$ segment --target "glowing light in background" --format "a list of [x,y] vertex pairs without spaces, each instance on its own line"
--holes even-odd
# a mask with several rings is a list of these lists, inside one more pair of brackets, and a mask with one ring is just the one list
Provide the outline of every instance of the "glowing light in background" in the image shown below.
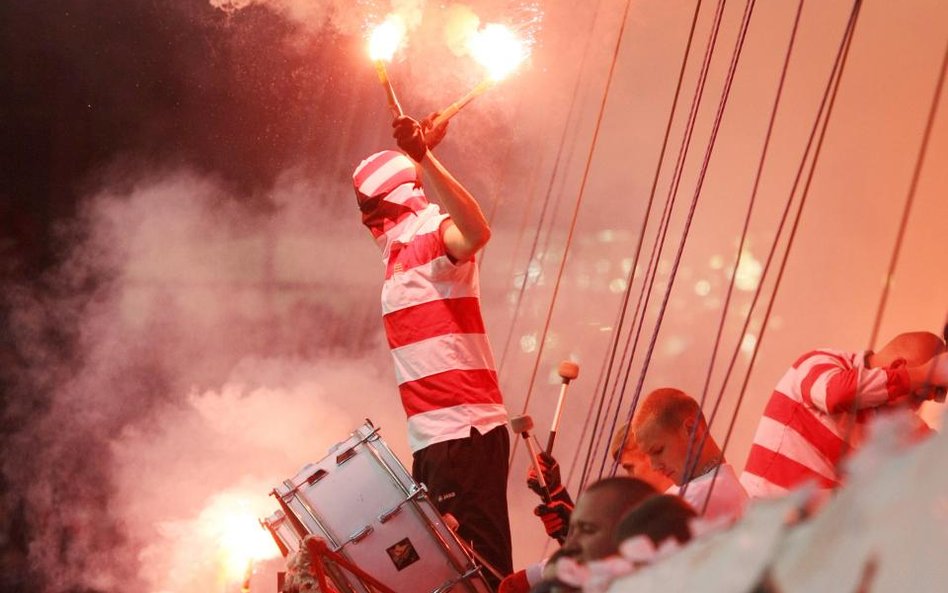
[[763,269],[761,262],[755,259],[748,250],[742,250],[738,266],[735,277],[735,286],[738,290],[747,291],[752,291],[756,289],[760,281]]
[[490,78],[495,82],[503,79],[516,69],[529,54],[527,46],[512,30],[505,26],[498,24],[488,24],[480,30],[475,32],[468,41],[468,49],[473,58],[487,70]]
[[214,550],[218,563],[222,582],[242,581],[248,575],[248,571],[254,561],[277,557],[279,551],[269,534],[260,525],[248,499],[231,494],[216,497],[201,513],[199,519],[199,528],[218,548]]
[[542,276],[543,269],[538,257],[528,264],[525,272],[513,275],[513,286],[511,291],[508,296],[512,303],[516,302],[521,289],[533,286],[543,285]]
[[625,291],[627,287],[627,283],[625,278],[615,278],[610,282],[609,287],[610,292],[615,293],[621,293]]
[[530,353],[535,351],[537,347],[538,343],[538,339],[536,334],[532,333],[521,336],[520,341],[520,347],[523,353]]
[[406,29],[404,21],[397,15],[390,15],[387,19],[374,28],[370,34],[369,45],[369,54],[372,60],[377,61],[391,61],[401,42],[405,35]]
[[700,296],[707,296],[711,291],[711,284],[706,280],[700,280],[694,284],[694,289],[695,293]]
[[613,243],[616,239],[616,232],[611,229],[603,229],[597,233],[597,237],[600,242],[605,243]]
[[743,353],[748,356],[752,354],[755,347],[757,343],[757,337],[752,334],[747,334],[743,337],[740,348]]
[[677,356],[683,353],[687,348],[687,340],[680,336],[672,336],[664,342],[663,350],[667,356]]

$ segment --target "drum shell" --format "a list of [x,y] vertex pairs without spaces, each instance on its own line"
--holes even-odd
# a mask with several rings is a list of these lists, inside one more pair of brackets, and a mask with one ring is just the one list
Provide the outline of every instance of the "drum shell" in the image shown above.
[[[312,534],[325,538],[331,549],[342,554],[368,573],[398,593],[417,593],[442,589],[446,584],[463,579],[463,583],[445,590],[488,592],[488,587],[479,574],[474,572],[475,565],[429,499],[425,490],[413,480],[408,471],[378,435],[378,429],[367,423],[351,434],[349,438],[333,447],[325,458],[306,467],[273,491],[301,535]],[[370,593],[369,589],[354,577],[347,580],[356,592]]]

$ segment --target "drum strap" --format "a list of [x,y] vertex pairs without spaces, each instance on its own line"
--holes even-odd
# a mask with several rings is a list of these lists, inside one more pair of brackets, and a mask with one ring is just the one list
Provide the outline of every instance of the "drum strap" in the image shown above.
[[311,569],[314,577],[317,581],[321,591],[325,593],[329,592],[326,576],[327,572],[325,564],[326,560],[343,568],[375,589],[380,593],[395,593],[395,592],[364,571],[350,560],[337,552],[330,549],[324,539],[314,536],[307,536],[304,541],[311,558]]

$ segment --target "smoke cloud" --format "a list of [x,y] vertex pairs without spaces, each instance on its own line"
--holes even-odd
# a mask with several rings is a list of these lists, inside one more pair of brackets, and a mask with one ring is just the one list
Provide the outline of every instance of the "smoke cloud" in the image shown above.
[[[48,398],[42,410],[12,409],[23,423],[5,452],[3,471],[8,481],[22,485],[19,502],[29,522],[32,566],[49,590],[219,590],[228,547],[240,542],[216,540],[226,512],[250,518],[258,536],[267,536],[254,522],[277,508],[266,493],[308,461],[317,459],[368,416],[384,427],[394,449],[405,453],[402,418],[371,303],[377,293],[359,285],[363,279],[330,257],[330,252],[375,251],[356,220],[335,230],[305,223],[332,217],[331,211],[313,207],[313,189],[288,181],[289,189],[275,188],[272,207],[260,212],[232,200],[218,183],[185,170],[136,182],[127,194],[108,189],[89,198],[80,221],[63,231],[73,240],[68,261],[51,275],[40,294],[21,289],[15,295],[15,338],[27,360],[18,388],[43,390]],[[319,269],[319,280],[301,278],[294,272],[314,263]],[[363,280],[375,279],[378,270],[368,265]],[[52,345],[39,339],[59,336]]]

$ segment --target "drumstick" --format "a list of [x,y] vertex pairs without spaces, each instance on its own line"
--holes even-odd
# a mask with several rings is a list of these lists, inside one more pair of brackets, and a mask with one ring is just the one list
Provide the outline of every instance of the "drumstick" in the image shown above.
[[514,417],[510,419],[510,426],[513,431],[521,435],[526,443],[534,469],[537,475],[541,490],[541,496],[545,504],[551,503],[551,496],[539,462],[539,456],[529,432],[533,427],[533,419],[528,415],[523,415]]
[[559,395],[555,412],[551,426],[546,451],[547,454],[552,454],[552,450],[561,417],[564,400],[570,382],[578,377],[579,369],[578,364],[569,360],[561,362],[558,369],[558,373],[562,380],[561,389]]

